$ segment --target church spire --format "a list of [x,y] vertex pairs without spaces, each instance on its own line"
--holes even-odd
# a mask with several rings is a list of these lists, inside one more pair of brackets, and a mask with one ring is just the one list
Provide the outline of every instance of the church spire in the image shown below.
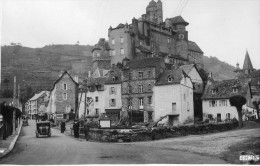
[[249,56],[248,52],[246,49],[246,53],[244,61],[243,69],[246,75],[247,74],[248,74],[254,70],[252,64],[252,63]]

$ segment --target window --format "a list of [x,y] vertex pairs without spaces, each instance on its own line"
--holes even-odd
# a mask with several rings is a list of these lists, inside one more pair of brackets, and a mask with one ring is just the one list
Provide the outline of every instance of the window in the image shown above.
[[151,77],[151,71],[149,69],[148,73],[148,77]]
[[66,100],[67,100],[67,93],[63,93],[63,99]]
[[212,94],[216,94],[217,93],[217,89],[215,88],[212,89]]
[[89,109],[87,109],[87,115],[89,115]]
[[124,38],[122,36],[120,39],[120,43],[123,44],[124,42]]
[[111,56],[115,56],[116,55],[116,51],[115,50],[111,50]]
[[143,98],[139,98],[139,105],[142,106],[143,106]]
[[152,96],[149,96],[148,99],[148,104],[152,104]]
[[98,52],[97,55],[97,57],[100,57],[100,52]]
[[168,82],[173,82],[173,80],[174,78],[170,76],[168,76]]
[[233,93],[237,93],[238,92],[238,88],[237,87],[233,87]]
[[116,94],[115,87],[111,87],[111,92],[110,90],[111,94]]
[[149,92],[152,91],[152,85],[150,84],[148,84],[148,90]]
[[212,100],[214,101],[209,101],[209,106],[212,107],[217,107],[217,101]]
[[219,102],[219,106],[227,106],[227,101],[226,100],[222,100]]
[[123,55],[124,55],[124,48],[121,48],[120,50],[120,54]]
[[168,38],[167,41],[167,43],[170,43],[170,38]]
[[95,97],[95,102],[98,102],[98,96]]
[[227,113],[226,115],[226,119],[229,120],[230,120],[230,113]]
[[113,75],[112,80],[114,83],[116,80],[116,79]]
[[111,42],[113,46],[115,43],[115,39],[113,37]]
[[111,99],[110,102],[110,107],[115,107],[116,105],[116,100],[115,99]]
[[139,93],[143,93],[143,85],[139,85]]
[[96,114],[99,114],[99,109],[94,109],[96,110]]
[[128,104],[129,108],[132,108],[132,99],[130,97],[128,100]]
[[63,85],[63,89],[66,90],[67,90],[67,84],[65,82]]
[[179,39],[184,39],[184,34],[179,34]]
[[128,87],[128,93],[132,93],[132,88],[130,84]]
[[138,72],[138,75],[139,79],[143,79],[143,72]]

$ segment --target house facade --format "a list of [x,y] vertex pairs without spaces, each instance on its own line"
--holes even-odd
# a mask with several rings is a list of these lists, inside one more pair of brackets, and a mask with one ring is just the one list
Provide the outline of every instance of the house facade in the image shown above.
[[186,123],[194,123],[194,115],[193,92],[193,85],[191,79],[182,69],[178,68],[179,69],[166,70],[162,73],[154,87],[154,122],[162,118],[162,122],[171,125],[176,125]]
[[153,97],[153,88],[155,84],[157,79],[165,67],[164,62],[159,58],[155,57],[153,58],[148,58],[144,59],[132,60],[127,63],[122,63],[126,65],[123,68],[122,90],[121,88],[122,96],[122,111],[127,111],[132,122],[136,123],[141,122],[147,122],[153,120],[154,103],[155,101]]
[[219,121],[230,120],[234,118],[238,119],[238,114],[236,108],[233,106],[231,106],[229,101],[230,97],[238,95],[244,96],[247,100],[247,104],[246,104],[242,107],[246,107],[251,101],[252,96],[251,95],[250,85],[247,79],[231,79],[233,80],[213,81],[214,82],[209,81],[205,88],[205,90],[202,97],[203,103],[203,120],[209,119]]
[[69,114],[70,112],[74,112],[77,110],[78,100],[78,84],[70,75],[66,70],[59,78],[60,79],[56,80],[50,94],[49,101],[47,109],[47,111],[54,119],[56,123],[58,123],[62,120],[70,119],[69,118]]

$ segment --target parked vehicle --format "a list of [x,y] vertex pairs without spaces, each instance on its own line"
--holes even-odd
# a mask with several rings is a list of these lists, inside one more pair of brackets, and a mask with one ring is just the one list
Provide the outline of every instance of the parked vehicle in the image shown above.
[[44,135],[50,137],[51,135],[51,125],[50,121],[39,121],[41,122],[37,122],[36,125],[36,131],[35,131],[37,139],[39,136],[43,136]]
[[23,119],[23,126],[29,126],[28,119]]

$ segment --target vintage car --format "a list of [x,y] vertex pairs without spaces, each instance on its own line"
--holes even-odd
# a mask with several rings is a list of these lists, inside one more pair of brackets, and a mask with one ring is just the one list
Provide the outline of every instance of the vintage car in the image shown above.
[[51,125],[50,121],[39,121],[41,122],[37,122],[36,125],[36,131],[35,131],[37,139],[39,136],[43,136],[44,135],[50,137],[51,135]]
[[28,126],[29,125],[28,120],[29,119],[23,119],[23,126]]

